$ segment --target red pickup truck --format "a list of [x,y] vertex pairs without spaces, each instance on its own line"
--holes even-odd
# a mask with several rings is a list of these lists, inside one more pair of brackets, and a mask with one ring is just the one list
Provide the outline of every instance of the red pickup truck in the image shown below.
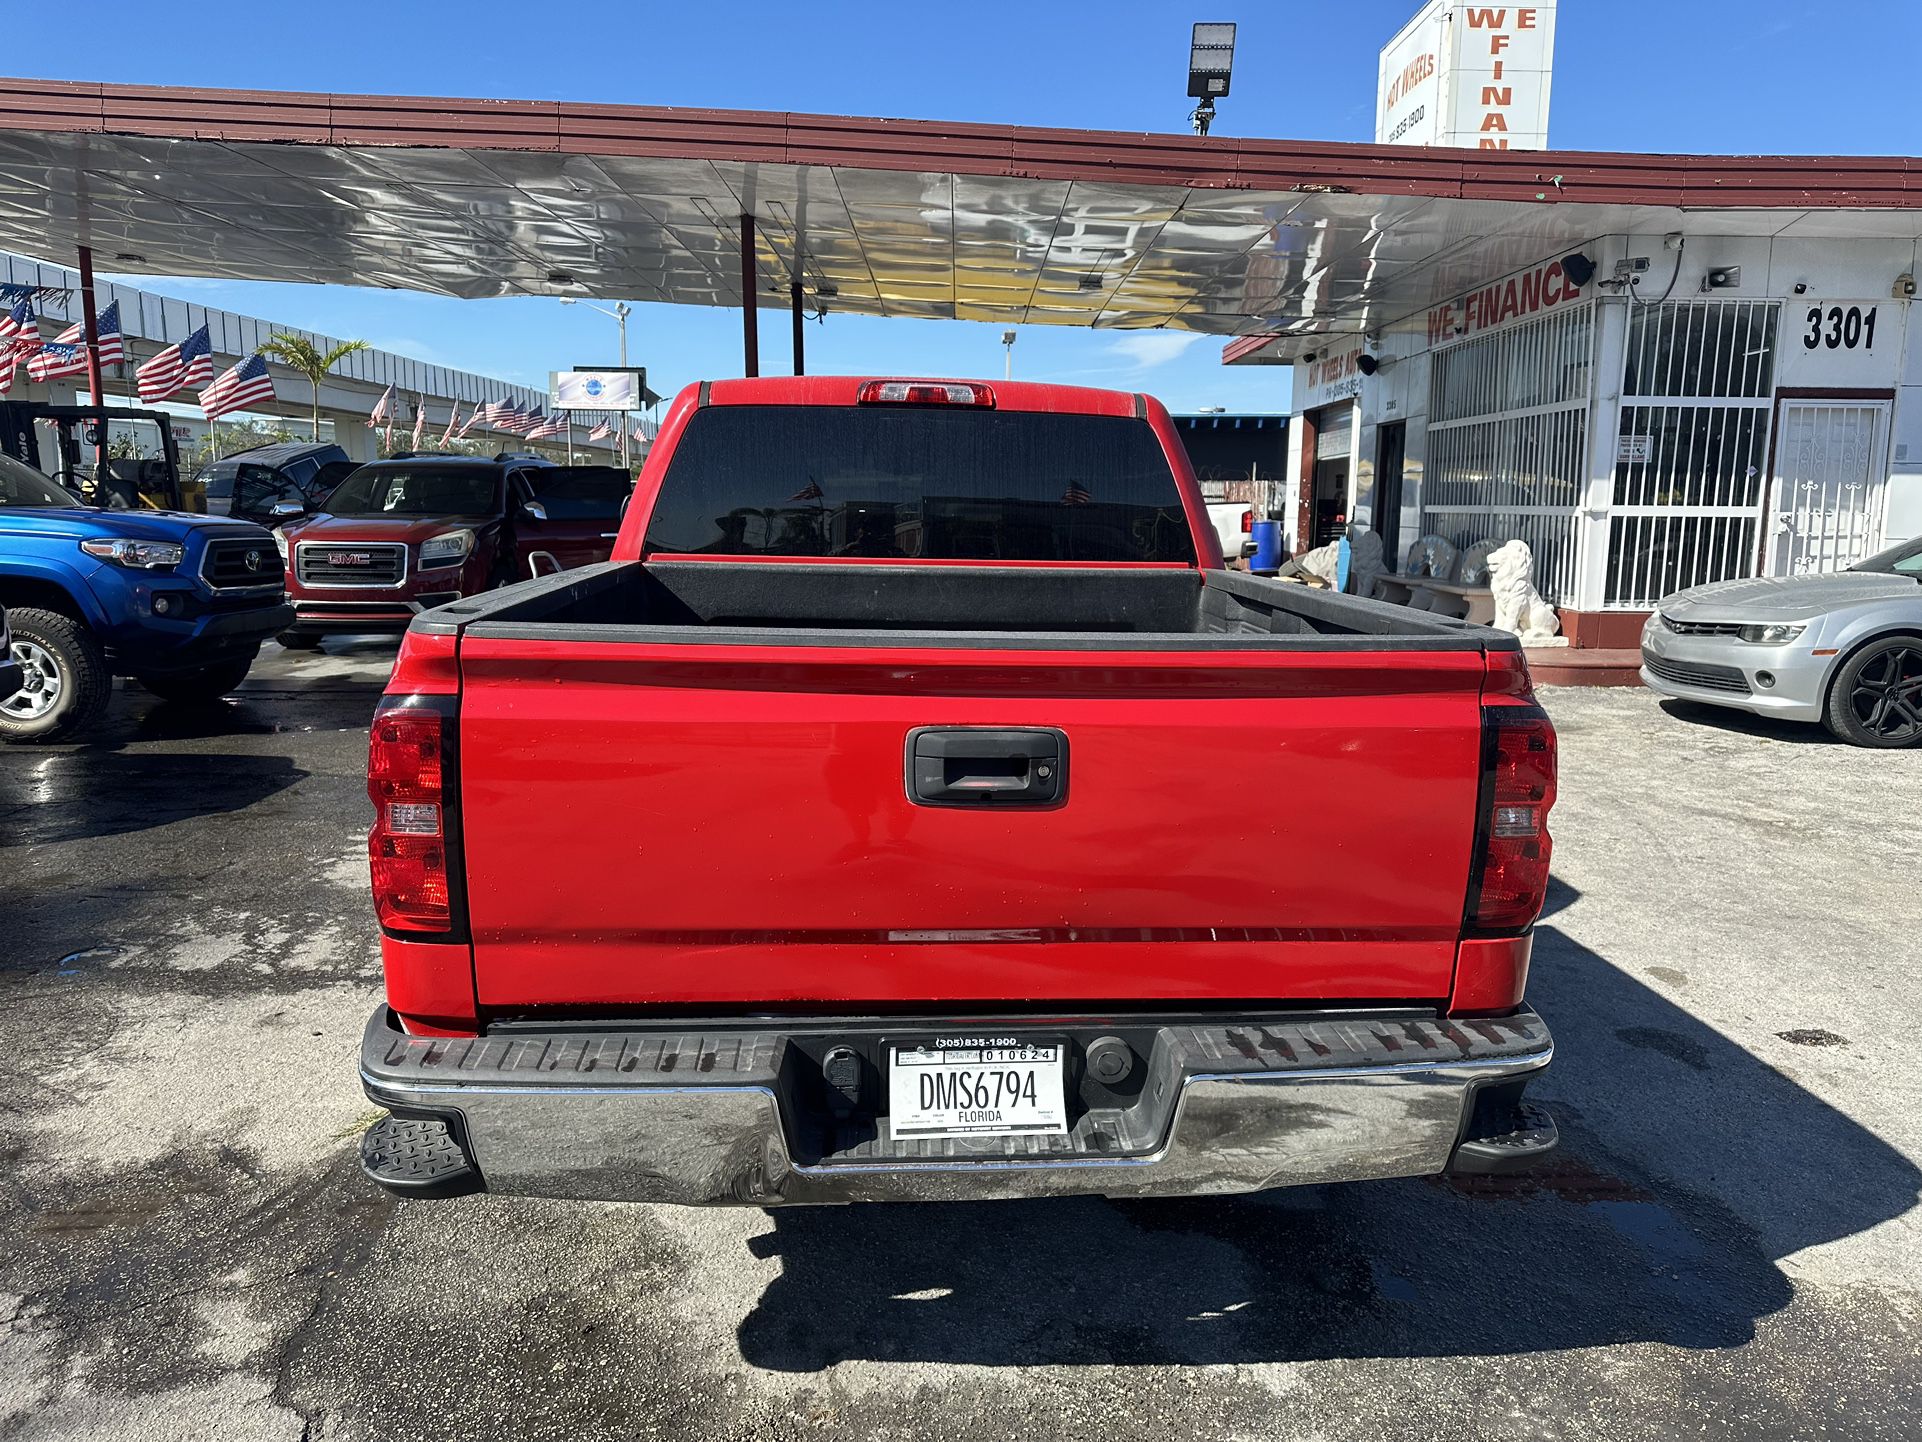
[[622,468],[494,461],[456,456],[419,456],[371,463],[355,469],[329,494],[317,515],[300,516],[297,502],[274,508],[275,518],[294,512],[278,534],[295,621],[278,639],[289,648],[313,649],[327,633],[401,633],[421,611],[514,581],[608,558],[621,513],[632,495],[632,480]]
[[1143,396],[1031,384],[807,378],[705,382],[676,398],[608,561],[438,608],[412,622],[371,732],[372,873],[387,985],[360,1054],[364,1089],[391,1113],[365,1135],[362,1164],[378,1183],[412,1196],[471,1190],[702,1204],[1235,1192],[1301,1183],[1521,1167],[1555,1145],[1554,1122],[1522,1094],[1551,1061],[1549,1032],[1523,1001],[1531,932],[1548,881],[1556,744],[1513,637],[1434,615],[1227,571],[1180,441],[1161,405]]

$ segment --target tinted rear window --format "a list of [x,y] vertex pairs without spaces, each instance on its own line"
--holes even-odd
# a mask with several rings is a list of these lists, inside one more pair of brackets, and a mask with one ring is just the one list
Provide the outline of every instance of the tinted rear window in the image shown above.
[[496,468],[476,466],[453,467],[400,462],[361,466],[336,488],[326,503],[329,513],[345,516],[454,516],[484,518],[495,514],[499,506],[500,473]]
[[222,462],[205,467],[194,480],[205,486],[207,496],[221,498],[231,496],[238,465],[232,462]]
[[552,520],[573,519],[613,520],[619,516],[622,505],[632,491],[632,479],[622,469],[610,467],[542,467],[520,473]]
[[1196,561],[1192,539],[1174,477],[1148,423],[1126,418],[909,407],[802,407],[718,406],[694,415],[675,451],[649,521],[648,552],[983,560]]

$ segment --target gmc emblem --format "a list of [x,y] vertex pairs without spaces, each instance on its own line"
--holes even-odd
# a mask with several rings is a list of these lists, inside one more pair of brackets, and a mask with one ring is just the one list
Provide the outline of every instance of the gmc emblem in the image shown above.
[[370,566],[372,560],[371,553],[361,552],[332,551],[326,554],[327,564],[334,567]]

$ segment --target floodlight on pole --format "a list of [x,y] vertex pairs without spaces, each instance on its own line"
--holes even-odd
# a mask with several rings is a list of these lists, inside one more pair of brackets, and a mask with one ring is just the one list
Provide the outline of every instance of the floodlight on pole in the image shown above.
[[1207,136],[1215,113],[1214,101],[1229,94],[1237,25],[1233,23],[1215,22],[1198,22],[1193,25],[1187,95],[1200,101],[1189,118],[1197,136]]
[[1005,329],[1002,334],[1002,342],[1004,346],[1004,380],[1012,380],[1012,349],[1018,333],[1013,329]]

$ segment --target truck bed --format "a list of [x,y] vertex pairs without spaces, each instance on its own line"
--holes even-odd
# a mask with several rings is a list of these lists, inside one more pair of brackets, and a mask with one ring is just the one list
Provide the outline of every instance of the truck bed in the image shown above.
[[415,630],[507,639],[811,646],[892,644],[1033,649],[1380,651],[1481,652],[1520,649],[1516,637],[1447,617],[1240,573],[1177,567],[927,565],[658,560],[589,566],[443,607],[419,618]]
[[[427,612],[415,630],[458,634],[462,818],[476,997],[493,1014],[618,1013],[665,1008],[858,1007],[872,1013],[958,1001],[988,1008],[1045,1002],[1436,1001],[1450,992],[1474,837],[1488,651],[1515,648],[1514,638],[1456,621],[1240,574],[1180,568],[797,564],[702,561],[608,562]],[[1047,809],[945,810],[904,792],[904,745],[924,729],[958,737],[996,728],[1045,730],[1062,737],[1065,799]]]

